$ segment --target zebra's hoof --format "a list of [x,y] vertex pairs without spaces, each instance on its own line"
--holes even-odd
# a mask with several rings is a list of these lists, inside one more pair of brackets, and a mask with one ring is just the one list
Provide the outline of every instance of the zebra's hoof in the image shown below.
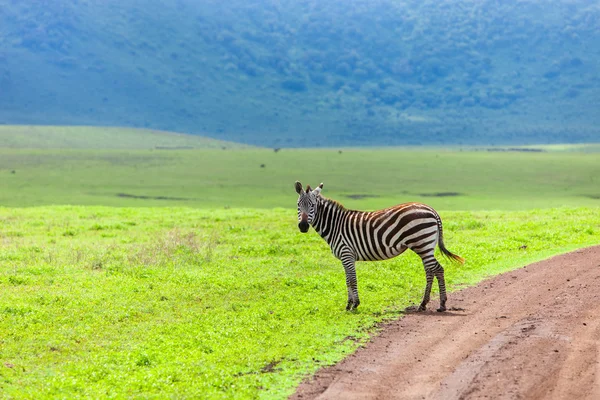
[[446,311],[446,307],[444,306],[445,307],[441,307],[437,309],[437,312],[442,312]]
[[422,305],[420,305],[417,310],[417,312],[422,312],[426,311],[426,306]]
[[359,306],[360,302],[358,301],[354,302],[350,301],[348,301],[346,308],[347,311],[351,311],[355,309]]

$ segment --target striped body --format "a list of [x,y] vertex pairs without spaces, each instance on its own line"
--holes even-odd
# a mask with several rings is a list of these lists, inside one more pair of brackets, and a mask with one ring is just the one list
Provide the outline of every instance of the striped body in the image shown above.
[[431,207],[417,203],[408,203],[373,212],[367,212],[348,210],[336,202],[320,197],[318,201],[318,211],[312,225],[315,229],[328,243],[336,256],[342,254],[345,248],[351,249],[356,261],[374,261],[390,259],[400,254],[408,248],[418,252],[435,248],[438,241],[438,232],[441,221],[437,213]]
[[429,206],[419,203],[407,203],[372,212],[348,210],[339,203],[321,196],[321,186],[313,191],[308,187],[306,191],[299,191],[298,209],[299,225],[302,232],[306,232],[309,224],[326,240],[335,256],[341,260],[346,272],[346,280],[348,291],[348,300],[347,309],[354,309],[359,303],[355,266],[355,261],[374,261],[390,259],[402,253],[409,248],[421,257],[425,269],[427,282],[424,296],[419,309],[424,311],[428,302],[434,276],[438,281],[440,292],[440,311],[445,311],[446,294],[443,268],[434,255],[435,247],[439,246],[442,253],[450,258],[460,262],[465,260],[446,249],[443,243],[442,221],[437,212]]

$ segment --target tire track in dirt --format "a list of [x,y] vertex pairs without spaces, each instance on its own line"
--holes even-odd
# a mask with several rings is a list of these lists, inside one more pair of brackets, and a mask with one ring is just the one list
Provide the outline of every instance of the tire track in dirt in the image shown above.
[[485,280],[478,285],[451,294],[448,301],[452,311],[444,313],[429,312],[408,315],[382,327],[382,331],[365,346],[338,364],[324,369],[300,385],[292,399],[532,399],[600,399],[600,245],[558,256]]

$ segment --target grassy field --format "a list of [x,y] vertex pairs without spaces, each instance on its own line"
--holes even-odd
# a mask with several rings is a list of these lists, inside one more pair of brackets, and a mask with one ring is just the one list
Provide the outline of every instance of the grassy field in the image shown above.
[[[365,341],[378,321],[398,317],[406,306],[419,302],[425,277],[417,257],[411,253],[387,262],[358,264],[358,273],[362,304],[356,313],[345,312],[346,293],[343,269],[317,234],[299,234],[294,209],[197,210],[189,208],[54,207],[0,208],[0,393],[9,398],[170,398],[281,398],[290,393],[303,376],[339,359]],[[447,246],[468,260],[463,267],[445,262],[449,287],[455,288],[556,253],[600,242],[600,215],[597,209],[564,208],[551,210],[510,212],[443,212]]]
[[191,135],[146,129],[141,129],[114,127],[68,126],[44,126],[0,125],[0,148],[19,149],[121,149],[129,150],[134,149],[184,149],[210,148],[215,149],[230,148],[250,148],[251,146],[219,140],[197,135]]
[[346,294],[343,268],[315,232],[303,236],[297,229],[295,179],[314,185],[325,181],[324,194],[353,208],[373,209],[408,201],[423,201],[439,209],[443,219],[447,247],[468,260],[463,266],[445,263],[449,288],[456,289],[493,275],[560,252],[600,243],[600,168],[596,145],[543,147],[547,152],[527,152],[448,149],[356,149],[302,150],[220,147],[204,150],[201,142],[167,133],[107,129],[87,142],[85,131],[26,127],[16,137],[0,129],[0,398],[284,398],[305,376],[353,351],[371,335],[380,321],[401,316],[405,307],[419,302],[425,282],[421,264],[413,253],[382,263],[359,263],[357,268],[362,305],[356,312],[345,312]]
[[545,153],[390,149],[369,150],[365,149],[323,150],[282,150],[278,152],[268,149],[210,150],[165,150],[13,149],[0,148],[0,205],[17,207],[43,205],[179,206],[222,208],[227,207],[263,208],[294,207],[296,196],[292,185],[296,179],[312,186],[324,181],[326,194],[352,208],[373,209],[409,201],[421,201],[443,210],[482,210],[489,209],[512,210],[568,206],[600,206],[600,165],[597,153],[549,152]]

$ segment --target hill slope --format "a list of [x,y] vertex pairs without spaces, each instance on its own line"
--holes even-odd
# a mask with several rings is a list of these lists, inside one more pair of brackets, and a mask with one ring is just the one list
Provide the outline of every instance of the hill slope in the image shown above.
[[208,134],[216,138],[272,146],[443,144],[447,143],[506,144],[599,141],[600,115],[595,111],[600,95],[600,7],[598,1],[562,0],[541,4],[537,1],[359,0],[353,2],[309,0],[215,1],[108,0],[102,3],[79,0],[45,0],[43,8],[34,2],[0,0],[0,123],[117,125]]
[[130,149],[157,149],[170,150],[193,149],[208,149],[219,148],[225,149],[244,148],[249,146],[237,143],[218,140],[196,135],[181,134],[177,133],[144,129],[111,127],[53,126],[0,126],[0,148],[19,149]]

